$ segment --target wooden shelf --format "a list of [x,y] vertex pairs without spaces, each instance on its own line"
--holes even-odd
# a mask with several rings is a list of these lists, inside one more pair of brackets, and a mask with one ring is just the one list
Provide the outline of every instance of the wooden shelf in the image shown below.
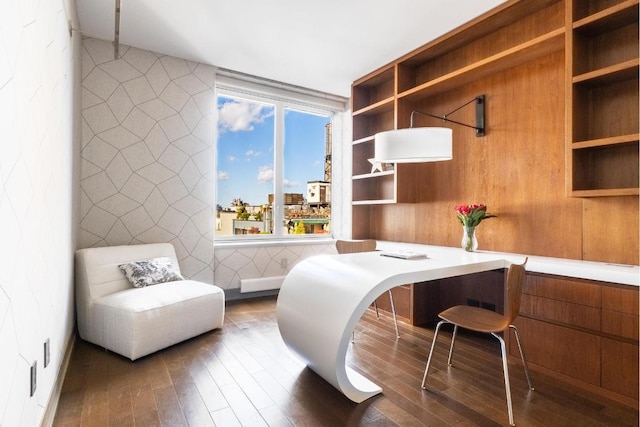
[[636,196],[640,195],[640,192],[638,188],[616,188],[614,189],[609,189],[587,190],[575,190],[571,192],[571,196],[583,198],[602,197],[627,196]]
[[571,147],[574,150],[585,149],[590,148],[607,146],[611,146],[619,144],[626,144],[635,142],[637,143],[640,138],[640,134],[636,133],[638,134],[633,134],[617,136],[584,141],[574,142]]
[[489,75],[508,69],[563,49],[565,31],[563,27],[489,57],[422,84],[399,94],[398,98],[414,102],[452,89]]
[[638,8],[639,0],[629,0],[578,20],[573,23],[573,29],[589,33],[597,33],[621,27],[638,21]]
[[570,158],[573,166],[572,179],[572,196],[591,197],[621,195],[637,195],[640,176],[639,165],[638,140],[627,141],[613,137],[595,141],[582,142],[577,149],[573,149]]
[[355,201],[357,200],[352,201],[352,205],[361,205],[359,206],[366,205],[374,205],[387,204],[391,204],[396,203],[395,199],[382,199],[378,200],[363,200]]
[[371,106],[359,114],[353,116],[353,140],[357,141],[372,138],[378,132],[394,129],[395,125],[394,102],[386,102],[382,101]]
[[352,113],[353,116],[368,115],[373,115],[391,111],[393,111],[394,105],[394,98],[395,97],[391,96],[375,103],[366,106]]
[[369,136],[352,141],[352,144],[355,145],[362,144],[374,141],[375,135],[369,135]]
[[354,111],[365,110],[369,107],[380,103],[393,97],[395,90],[394,82],[395,82],[394,66],[387,66],[386,68],[374,74],[359,79],[352,87],[352,99]]
[[640,59],[636,58],[596,70],[578,75],[573,77],[573,84],[582,84],[596,86],[637,78],[640,68]]
[[370,173],[364,174],[354,175],[352,176],[352,180],[357,180],[373,178],[381,176],[390,175],[392,175],[396,172],[393,170],[389,170],[387,171]]

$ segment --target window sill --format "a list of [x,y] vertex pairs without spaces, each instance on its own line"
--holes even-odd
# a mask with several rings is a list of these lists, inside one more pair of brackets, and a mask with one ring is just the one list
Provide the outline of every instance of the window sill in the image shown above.
[[296,238],[278,239],[250,240],[222,240],[214,241],[214,249],[217,248],[244,248],[267,247],[292,246],[307,245],[321,245],[334,244],[336,240],[331,237],[322,237],[318,238],[306,238],[294,239]]

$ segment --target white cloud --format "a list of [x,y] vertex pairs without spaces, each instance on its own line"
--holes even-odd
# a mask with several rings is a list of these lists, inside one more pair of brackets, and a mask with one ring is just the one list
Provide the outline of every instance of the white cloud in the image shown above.
[[218,110],[219,130],[221,133],[227,131],[250,131],[254,129],[254,125],[261,123],[268,117],[272,115],[272,108],[259,104],[236,100],[232,100],[221,105]]
[[227,159],[228,161],[232,162],[236,160],[236,157],[234,156],[228,156]]
[[262,155],[263,154],[259,151],[254,151],[253,149],[249,149],[249,150],[245,152],[245,156],[250,157],[258,157]]
[[218,171],[217,179],[220,180],[227,180],[229,179],[229,175],[227,172],[223,171]]
[[300,185],[300,183],[296,181],[291,181],[285,178],[283,183],[284,187],[290,188],[291,187],[296,187]]
[[268,183],[273,181],[273,179],[274,173],[272,168],[267,166],[262,166],[259,170],[257,175],[257,179],[259,183]]

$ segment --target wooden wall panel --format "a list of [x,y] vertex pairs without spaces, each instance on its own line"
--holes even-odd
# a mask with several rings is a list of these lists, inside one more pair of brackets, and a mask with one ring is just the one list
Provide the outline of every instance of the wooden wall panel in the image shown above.
[[582,235],[583,247],[582,260],[601,261],[635,265],[639,265],[639,220],[638,197],[634,196],[625,197],[611,197],[584,199]]
[[[412,108],[436,114],[445,114],[480,94],[487,96],[486,113],[487,133],[486,137],[475,137],[473,130],[452,124],[454,142],[453,161],[421,164],[415,182],[419,202],[415,204],[372,206],[371,222],[377,239],[406,241],[458,247],[462,236],[462,229],[454,214],[453,208],[456,204],[478,202],[488,204],[489,211],[499,216],[485,221],[476,229],[480,249],[578,259],[582,257],[581,237],[582,229],[582,200],[564,196],[564,54],[559,52],[537,61],[524,64],[422,102]],[[474,123],[474,107],[470,106],[456,113],[452,118],[467,123]],[[440,120],[421,117],[418,126],[450,126]],[[415,228],[415,239],[406,240],[411,234],[406,228]],[[390,223],[380,223],[384,218],[394,218]]]

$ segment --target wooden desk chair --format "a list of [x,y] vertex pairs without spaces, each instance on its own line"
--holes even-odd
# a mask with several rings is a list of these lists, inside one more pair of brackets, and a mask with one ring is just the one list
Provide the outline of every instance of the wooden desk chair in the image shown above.
[[436,327],[422,382],[422,388],[425,389],[429,369],[439,330],[444,323],[454,324],[454,329],[448,359],[448,366],[451,366],[453,350],[458,327],[481,333],[489,333],[500,341],[508,412],[510,425],[514,425],[509,376],[508,371],[506,343],[499,333],[513,329],[522,360],[527,380],[530,390],[534,390],[517,328],[513,323],[519,313],[521,292],[527,258],[523,264],[513,264],[509,267],[507,275],[507,289],[508,311],[504,316],[492,311],[473,306],[455,306],[438,313],[441,320]]
[[[343,254],[361,252],[370,252],[376,250],[376,241],[372,239],[368,239],[364,240],[336,240],[336,249],[339,254]],[[392,293],[389,289],[389,296],[391,309],[393,317],[396,336],[398,338],[400,337]],[[377,305],[374,299],[374,307],[378,320],[379,318],[379,314]]]

